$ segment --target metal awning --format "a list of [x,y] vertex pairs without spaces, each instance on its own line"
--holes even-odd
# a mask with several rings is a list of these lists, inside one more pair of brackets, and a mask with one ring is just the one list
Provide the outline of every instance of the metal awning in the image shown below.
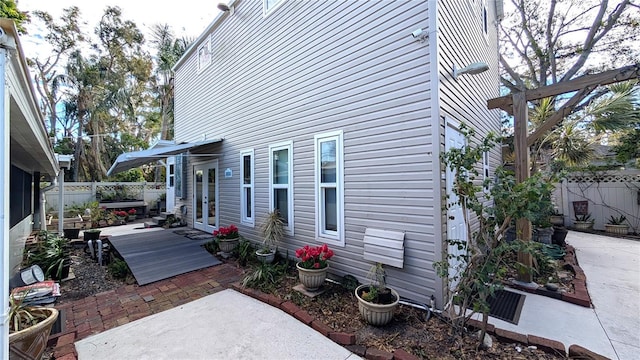
[[166,157],[175,155],[189,151],[194,149],[200,147],[220,142],[221,138],[209,140],[193,143],[184,143],[168,146],[156,147],[144,150],[124,153],[118,156],[118,157],[107,173],[107,176],[141,166],[148,163],[166,158]]

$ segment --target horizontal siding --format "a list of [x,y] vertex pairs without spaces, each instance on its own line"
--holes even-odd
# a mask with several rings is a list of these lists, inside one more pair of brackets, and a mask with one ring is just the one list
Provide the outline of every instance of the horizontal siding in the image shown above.
[[405,1],[352,1],[308,2],[286,1],[268,17],[262,18],[262,1],[249,0],[239,3],[234,14],[222,20],[213,33],[215,48],[213,64],[201,72],[197,71],[195,54],[176,69],[175,133],[177,141],[196,141],[204,136],[225,138],[212,152],[219,152],[219,173],[230,167],[235,175],[230,179],[220,178],[220,225],[239,224],[239,151],[252,147],[255,152],[255,200],[257,219],[255,228],[238,225],[242,234],[253,241],[259,241],[258,224],[268,208],[268,145],[284,141],[293,140],[295,235],[286,238],[282,247],[291,253],[304,244],[319,243],[315,238],[314,135],[342,129],[344,136],[345,247],[332,247],[337,254],[332,260],[332,269],[339,275],[352,274],[363,281],[371,264],[363,259],[363,238],[366,227],[405,231],[405,268],[389,270],[389,282],[404,296],[423,301],[434,292],[434,219],[440,207],[434,200],[433,149],[432,138],[430,63],[427,46],[414,40],[410,35],[416,28],[428,26],[427,2]]
[[[476,137],[474,141],[478,142],[491,131],[499,133],[501,125],[499,110],[487,110],[486,100],[499,96],[499,73],[496,17],[495,10],[495,1],[486,1],[488,16],[488,31],[485,36],[482,26],[482,1],[458,0],[446,0],[437,2],[438,75],[440,84],[438,96],[440,111],[440,136],[439,151],[445,151],[445,125],[444,118],[448,117],[456,121],[466,123],[476,130]],[[453,79],[453,64],[460,68],[479,61],[489,64],[489,71],[475,75],[466,74]],[[495,169],[501,162],[501,155],[499,145],[490,154],[490,176],[492,177]],[[441,191],[444,204],[446,193],[446,184],[444,180],[445,166],[441,164]],[[447,228],[446,210],[440,213],[442,226],[441,231],[446,240]],[[478,170],[482,174],[482,164],[478,163]]]

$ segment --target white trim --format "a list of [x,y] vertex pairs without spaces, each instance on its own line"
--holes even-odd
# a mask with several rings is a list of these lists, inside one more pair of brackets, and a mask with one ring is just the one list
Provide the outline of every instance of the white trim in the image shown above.
[[[273,205],[273,190],[278,188],[283,189],[287,189],[288,223],[285,227],[287,234],[294,236],[294,222],[293,193],[294,189],[293,182],[293,140],[269,145],[269,150],[268,154],[269,158],[269,173],[268,171],[269,179],[269,211],[273,211],[275,208]],[[287,148],[288,154],[288,182],[286,186],[282,184],[273,184],[273,151],[282,150]]]
[[[208,232],[212,231],[218,228],[219,222],[219,166],[218,159],[196,163],[192,164],[192,215],[193,227],[200,230]],[[208,174],[207,170],[214,168],[216,177],[214,182],[215,190],[215,203],[214,201],[215,209],[215,224],[202,223],[202,226],[196,226],[196,198],[197,200],[196,191],[196,178],[195,173],[198,168],[203,169],[203,187],[202,191],[204,191],[204,184],[208,184],[207,177],[208,179]],[[203,220],[205,214],[203,209]],[[204,177],[205,172],[207,178]],[[208,214],[208,208],[207,210],[207,216]]]
[[[255,226],[255,198],[254,157],[254,148],[249,149],[240,150],[240,223],[246,225],[253,227]],[[244,159],[246,156],[250,156],[250,184],[244,184]],[[248,187],[250,190],[251,216],[246,216],[246,190]]]
[[278,0],[270,7],[272,8],[267,8],[267,1],[269,0],[263,0],[263,18],[265,18],[269,16],[272,13],[279,7],[284,3],[284,0]]
[[[315,216],[315,231],[316,239],[339,246],[345,246],[344,225],[344,189],[343,132],[341,130],[320,134],[314,136],[314,168]],[[321,153],[320,144],[326,141],[335,141],[336,145],[336,182],[325,184],[321,183],[321,163],[320,159]],[[326,187],[336,188],[336,199],[337,229],[334,231],[325,229],[324,219],[323,194],[322,189]]]

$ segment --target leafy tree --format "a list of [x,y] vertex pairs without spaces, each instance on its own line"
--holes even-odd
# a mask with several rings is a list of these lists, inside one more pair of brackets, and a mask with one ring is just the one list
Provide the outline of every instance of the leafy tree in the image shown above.
[[72,137],[72,128],[78,124],[71,122],[58,123],[57,105],[61,102],[63,95],[62,89],[68,80],[62,68],[62,62],[85,41],[85,36],[79,26],[81,22],[81,14],[79,8],[74,6],[63,10],[63,15],[59,21],[55,21],[51,15],[46,12],[40,11],[34,11],[35,18],[43,23],[48,32],[44,37],[51,48],[50,55],[43,59],[34,58],[27,60],[35,73],[34,78],[37,90],[40,96],[41,109],[50,122],[46,125],[52,137],[56,135],[57,126],[61,125],[63,129],[63,137]]
[[0,17],[5,18],[13,19],[19,34],[26,34],[27,31],[23,24],[30,22],[30,18],[27,12],[23,12],[18,9],[15,0],[0,0]]
[[[549,85],[568,81],[578,76],[612,69],[639,62],[640,48],[637,44],[640,37],[640,8],[628,0],[615,1],[579,0],[509,0],[513,11],[508,12],[500,24],[502,55],[499,60],[503,68],[501,79],[502,84],[513,91],[544,87]],[[617,87],[613,85],[582,96],[566,124],[558,124],[552,133],[546,133],[532,148],[535,154],[531,158],[544,162],[544,158],[556,157],[574,164],[584,163],[594,155],[591,145],[599,139],[593,134],[630,127],[628,106],[622,104],[629,101],[629,95],[621,91],[611,93]],[[565,95],[533,102],[530,111],[530,127],[536,129],[568,99]]]
[[[622,163],[625,163],[631,160],[640,158],[640,127],[626,133],[620,137],[618,145],[614,146],[614,151],[616,154],[616,159]],[[638,166],[637,162],[635,166]]]

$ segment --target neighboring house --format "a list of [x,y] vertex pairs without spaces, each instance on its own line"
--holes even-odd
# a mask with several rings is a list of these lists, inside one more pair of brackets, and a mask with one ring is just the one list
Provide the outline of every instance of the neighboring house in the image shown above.
[[[176,206],[185,205],[189,226],[206,231],[236,223],[244,237],[260,242],[260,222],[269,209],[279,209],[287,225],[288,235],[279,249],[292,256],[295,249],[306,244],[328,244],[335,252],[330,271],[339,276],[350,274],[363,281],[373,261],[364,260],[363,240],[366,228],[404,232],[402,268],[387,265],[388,282],[405,297],[425,303],[433,293],[440,308],[447,284],[438,277],[433,267],[447,249],[445,239],[465,236],[463,218],[459,208],[444,209],[449,198],[452,178],[439,158],[441,151],[465,142],[457,128],[463,121],[478,130],[478,137],[500,129],[499,112],[487,110],[486,100],[499,96],[497,35],[500,1],[469,0],[433,1],[272,1],[246,0],[227,3],[231,10],[219,14],[175,67],[175,141],[192,143],[215,138],[179,157],[176,166]],[[488,64],[488,72],[453,76],[454,67],[461,68],[478,61]],[[485,158],[483,175],[492,176],[501,156],[498,148]]]
[[[0,197],[0,217],[3,221],[0,247],[3,276],[0,282],[3,295],[8,293],[8,280],[18,269],[21,262],[26,238],[32,231],[40,227],[40,176],[52,178],[58,174],[58,162],[51,146],[37,102],[26,62],[13,21],[0,18],[0,93],[0,114],[2,114],[4,126],[0,130],[0,148],[1,158],[0,162],[2,191]],[[1,334],[0,339],[2,358],[8,356],[7,338],[8,330],[5,321],[0,321]],[[8,309],[8,297],[2,295],[2,309]]]

